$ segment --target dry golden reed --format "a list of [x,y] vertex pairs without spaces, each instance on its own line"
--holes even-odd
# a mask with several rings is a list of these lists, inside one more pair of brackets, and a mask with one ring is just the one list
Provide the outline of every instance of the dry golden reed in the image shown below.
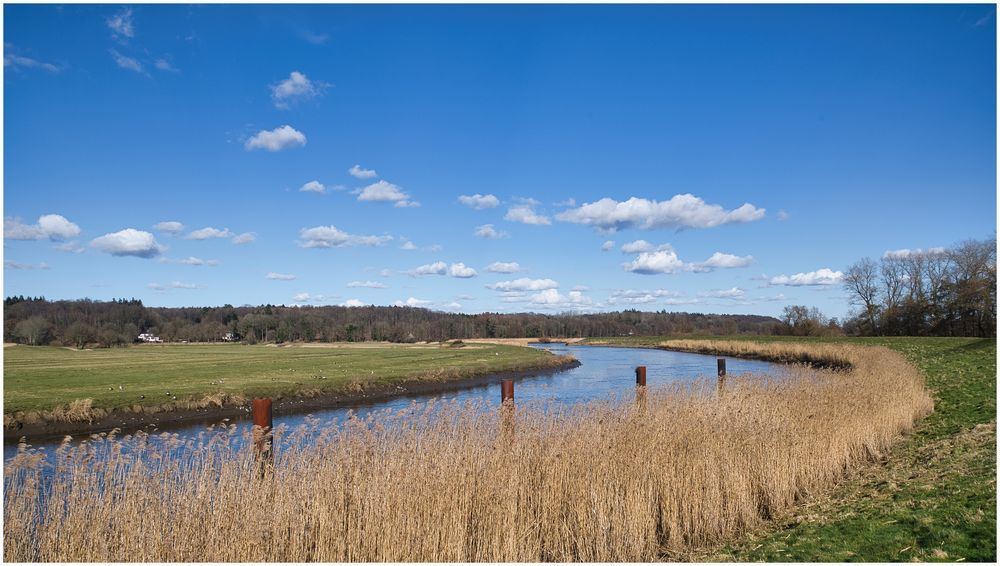
[[313,422],[291,431],[276,430],[277,460],[273,472],[260,479],[245,439],[231,425],[185,442],[170,434],[117,438],[97,435],[81,447],[66,444],[58,450],[58,470],[45,470],[39,453],[27,448],[6,465],[4,501],[4,559],[12,561],[648,561],[667,549],[712,543],[751,528],[805,496],[824,490],[859,464],[879,456],[933,406],[919,373],[898,355],[883,348],[775,345],[721,342],[710,345],[713,352],[808,360],[851,369],[819,370],[797,367],[780,376],[731,375],[720,395],[714,378],[648,390],[645,404],[608,401],[567,408],[518,406],[512,431],[503,435],[499,412],[471,404],[437,402],[392,413],[384,412],[334,427]]

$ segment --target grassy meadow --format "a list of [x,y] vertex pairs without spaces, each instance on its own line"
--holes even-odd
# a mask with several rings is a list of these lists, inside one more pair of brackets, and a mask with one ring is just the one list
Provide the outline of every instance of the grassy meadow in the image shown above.
[[[839,484],[831,493],[811,498],[763,527],[732,544],[675,557],[716,561],[947,561],[994,562],[996,557],[996,363],[996,340],[965,338],[876,338],[824,339],[747,337],[754,342],[822,344],[859,344],[883,346],[900,353],[922,372],[935,401],[935,410],[885,458],[859,470],[855,476]],[[637,346],[658,344],[662,338],[632,337],[601,342]]]
[[[236,427],[215,429],[177,449],[180,441],[167,433],[118,439],[96,434],[85,445],[60,447],[55,480],[42,481],[44,458],[27,446],[5,466],[4,557],[7,561],[645,561],[681,556],[758,534],[805,501],[813,501],[880,460],[933,409],[922,374],[900,354],[889,349],[840,344],[777,344],[719,343],[715,348],[746,348],[766,356],[798,356],[850,366],[850,371],[794,368],[788,376],[733,376],[720,393],[713,378],[649,389],[640,403],[595,402],[549,411],[520,407],[506,415],[457,403],[442,403],[423,412],[385,411],[337,428],[307,424],[296,430],[277,430],[278,457],[274,468],[261,479],[253,463],[252,449],[235,442]],[[790,559],[777,549],[761,558]],[[231,518],[267,517],[251,524]],[[830,551],[813,559],[842,559]]]
[[199,401],[206,398],[297,395],[302,393],[356,391],[360,387],[385,385],[411,379],[440,379],[545,366],[554,356],[536,349],[500,345],[470,344],[459,347],[444,345],[351,344],[335,344],[278,346],[226,344],[214,345],[138,345],[130,347],[87,350],[53,347],[7,346],[4,350],[4,413],[47,411],[89,398],[94,408],[110,409]]

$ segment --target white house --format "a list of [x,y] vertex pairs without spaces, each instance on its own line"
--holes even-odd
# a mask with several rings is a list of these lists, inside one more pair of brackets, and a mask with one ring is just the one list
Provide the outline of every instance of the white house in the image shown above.
[[161,343],[164,341],[160,337],[153,335],[149,333],[143,333],[138,335],[138,340],[143,342],[152,343]]

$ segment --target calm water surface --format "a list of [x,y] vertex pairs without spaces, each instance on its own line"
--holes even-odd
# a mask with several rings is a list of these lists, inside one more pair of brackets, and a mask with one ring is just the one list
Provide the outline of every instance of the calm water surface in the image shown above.
[[[614,397],[623,394],[631,395],[635,385],[634,367],[642,365],[647,366],[647,385],[651,388],[677,381],[691,380],[701,376],[715,376],[717,359],[713,356],[649,349],[610,347],[576,346],[560,344],[538,344],[531,347],[548,350],[555,354],[571,354],[582,363],[579,367],[549,375],[523,378],[515,382],[515,399],[517,403],[541,404],[546,403],[571,404]],[[282,425],[292,429],[305,423],[307,418],[312,422],[327,426],[341,423],[350,412],[362,418],[374,411],[406,409],[415,403],[420,405],[433,398],[463,402],[471,400],[480,401],[490,408],[500,404],[500,381],[496,383],[453,391],[421,395],[404,396],[374,403],[301,414],[275,416],[275,427]],[[776,374],[782,371],[782,366],[767,362],[729,358],[727,362],[728,374],[733,375],[747,372]],[[209,420],[162,428],[155,432],[173,432],[182,440],[195,437],[218,420]],[[31,446],[52,451],[63,438],[29,439]],[[17,443],[4,444],[4,461],[17,453]],[[248,418],[235,421],[240,432],[250,427]],[[126,429],[123,433],[135,432]]]

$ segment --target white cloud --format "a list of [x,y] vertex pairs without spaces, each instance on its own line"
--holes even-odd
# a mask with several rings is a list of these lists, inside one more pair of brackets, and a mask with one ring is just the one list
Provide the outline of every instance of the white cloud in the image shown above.
[[406,241],[405,243],[400,246],[400,249],[408,251],[413,251],[418,249],[417,246],[410,241]]
[[232,244],[241,245],[250,243],[256,240],[256,235],[251,232],[246,232],[234,236],[231,240]]
[[[9,53],[4,53],[4,67],[10,67],[14,70],[18,70],[21,68],[38,68],[49,72],[56,73],[61,71],[60,67],[53,64],[42,62],[31,58]],[[5,44],[5,52],[10,48]]]
[[169,234],[174,235],[183,231],[185,226],[181,223],[176,221],[165,221],[157,223],[153,227],[155,230]]
[[305,292],[300,292],[293,295],[292,300],[295,302],[307,302],[313,299],[313,298],[309,293]]
[[284,125],[271,130],[262,130],[245,142],[245,149],[249,151],[257,149],[263,149],[272,152],[276,152],[286,148],[290,148],[306,145],[307,140],[305,135],[301,132],[288,125]]
[[625,303],[626,304],[646,304],[655,302],[661,298],[674,297],[680,296],[680,293],[663,289],[656,289],[651,291],[645,290],[638,290],[627,289],[623,290],[617,290],[611,293],[608,300],[609,304]]
[[716,290],[701,292],[700,291],[699,296],[704,297],[719,298],[732,299],[736,300],[745,298],[745,291],[737,287],[723,290]]
[[347,171],[350,175],[358,179],[368,179],[373,178],[377,176],[377,172],[375,170],[362,168],[359,164],[356,164]]
[[747,203],[736,209],[728,211],[717,205],[705,203],[702,199],[690,194],[679,194],[666,201],[657,201],[634,197],[622,202],[607,198],[559,213],[556,218],[563,221],[593,226],[601,231],[610,232],[627,228],[655,229],[672,228],[707,228],[730,223],[740,223],[758,220],[764,217],[766,211]]
[[561,201],[554,203],[555,206],[562,207],[572,207],[576,206],[576,202],[575,198],[571,197]]
[[802,286],[816,286],[833,285],[841,283],[843,279],[843,273],[839,271],[833,271],[827,268],[823,268],[815,271],[800,273],[790,276],[782,275],[769,279],[769,285]]
[[536,213],[532,204],[522,204],[510,208],[504,217],[504,219],[509,221],[532,225],[548,225],[552,223],[548,217]]
[[493,224],[484,224],[476,228],[475,232],[475,236],[487,239],[498,239],[505,238],[510,235],[506,232],[496,230]]
[[753,256],[738,256],[731,254],[715,252],[711,257],[700,265],[710,268],[736,268],[749,266],[754,260]]
[[442,305],[443,308],[453,310],[458,310],[463,308],[463,305],[457,302],[453,301],[453,302]]
[[108,27],[112,32],[112,36],[118,39],[123,38],[133,38],[135,34],[133,19],[133,13],[131,8],[126,7],[105,20]]
[[477,276],[476,270],[470,267],[466,267],[464,263],[458,262],[451,265],[448,270],[448,275],[457,278],[469,278]]
[[530,297],[529,304],[536,307],[551,309],[579,309],[589,307],[593,305],[592,299],[579,291],[571,291],[564,295],[560,293],[555,289],[547,289]]
[[211,227],[207,227],[205,228],[193,231],[186,235],[184,239],[195,240],[201,240],[221,238],[228,238],[233,236],[233,234],[228,228],[221,230]]
[[49,269],[49,265],[47,263],[43,262],[37,265],[31,264],[26,264],[20,263],[10,260],[4,260],[4,269],[27,270],[32,270],[37,269],[44,270]]
[[154,61],[154,66],[159,70],[167,72],[179,73],[181,71],[174,66],[170,61],[164,58],[159,58]]
[[388,277],[392,276],[392,271],[388,269],[382,269],[379,273],[380,276],[384,277]]
[[353,281],[348,283],[346,287],[353,288],[363,288],[384,289],[388,287],[385,284],[377,281],[369,281]]
[[311,228],[304,228],[300,230],[300,246],[306,248],[334,248],[360,246],[380,246],[392,240],[392,236],[353,235],[340,230],[334,226],[319,226]]
[[409,200],[411,197],[407,194],[398,186],[385,180],[381,180],[362,188],[352,191],[352,194],[358,195],[357,200],[361,201],[384,202],[394,202],[396,207],[412,207],[419,206],[419,203]]
[[327,188],[326,186],[316,180],[314,180],[306,183],[300,187],[299,192],[313,192],[322,194],[326,192]]
[[296,71],[292,71],[287,79],[271,86],[272,98],[275,107],[279,109],[288,109],[292,103],[304,101],[319,96],[330,85],[316,81],[312,81],[303,73]]
[[431,304],[431,301],[418,299],[414,297],[410,297],[404,301],[398,300],[394,302],[394,306],[421,307]]
[[444,275],[448,272],[448,267],[446,263],[442,261],[438,261],[434,263],[422,265],[409,272],[410,276],[439,275]]
[[190,283],[186,283],[178,281],[172,281],[169,286],[170,288],[179,289],[187,289],[185,290],[197,289],[201,287],[200,285]]
[[37,224],[26,225],[18,218],[4,218],[4,238],[14,240],[40,240],[61,241],[78,236],[81,232],[80,227],[59,214],[47,214],[39,217]]
[[128,228],[121,231],[107,234],[92,240],[90,245],[100,250],[115,256],[131,256],[145,258],[151,258],[160,254],[165,249],[157,243],[152,233]]
[[497,207],[500,203],[499,199],[495,196],[491,194],[482,195],[477,193],[473,195],[460,195],[458,199],[461,204],[472,208],[478,210]]
[[776,218],[780,221],[782,221],[787,220],[790,216],[785,210],[781,209],[776,213]]
[[365,303],[357,299],[350,299],[342,303],[338,306],[349,307],[361,307],[368,306],[368,303]]
[[113,59],[118,67],[139,73],[146,74],[142,64],[137,59],[123,55],[113,48],[108,51],[112,55]]
[[272,272],[270,272],[265,275],[265,279],[272,280],[289,281],[297,279],[297,276],[293,274],[287,274]]
[[523,270],[523,269],[518,262],[494,262],[487,267],[486,271],[494,273],[502,273],[506,274],[519,272]]
[[920,248],[914,249],[908,249],[888,250],[883,254],[883,258],[888,259],[904,259],[912,256],[923,255],[940,255],[945,253],[946,251],[944,247],[934,247],[926,250]]
[[153,282],[147,284],[147,287],[156,291],[162,291],[166,288],[161,284]]
[[75,253],[79,254],[84,252],[85,248],[81,246],[74,240],[57,246],[55,248],[60,251],[68,253]]
[[684,269],[685,265],[678,257],[676,253],[673,249],[668,247],[667,249],[661,249],[657,251],[649,252],[642,252],[631,262],[623,264],[626,271],[643,274],[652,274],[673,273]]
[[624,244],[621,248],[622,253],[630,254],[653,251],[656,247],[654,245],[647,241],[641,239]]
[[601,247],[601,251],[607,252],[613,249],[616,243],[616,242],[612,240],[608,240],[603,243]]
[[491,285],[486,286],[497,291],[512,292],[542,291],[544,290],[555,289],[559,287],[559,283],[551,279],[540,279],[520,278],[515,280],[499,282]]
[[220,264],[220,260],[210,259],[207,260],[192,256],[181,259],[170,259],[162,258],[160,261],[164,263],[171,263],[194,266],[216,266]]

